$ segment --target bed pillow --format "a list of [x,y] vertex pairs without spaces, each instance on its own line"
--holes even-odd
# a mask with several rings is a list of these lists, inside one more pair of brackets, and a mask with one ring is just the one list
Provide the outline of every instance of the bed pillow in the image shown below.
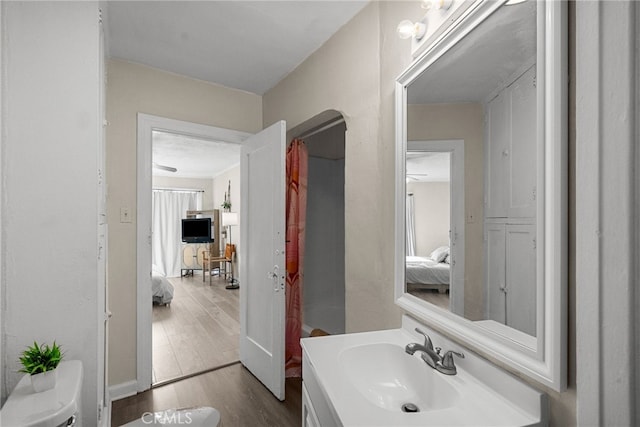
[[447,246],[443,246],[436,249],[430,254],[430,258],[434,261],[438,263],[442,262],[449,253],[449,247]]

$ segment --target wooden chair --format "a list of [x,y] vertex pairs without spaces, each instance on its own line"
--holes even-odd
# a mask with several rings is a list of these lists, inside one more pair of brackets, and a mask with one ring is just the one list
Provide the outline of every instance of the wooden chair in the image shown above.
[[[229,276],[234,277],[233,264],[233,255],[235,252],[235,244],[226,244],[224,256],[214,256],[210,253],[203,253],[203,281],[204,283],[207,272],[209,276],[209,283],[211,286],[211,281],[212,271],[215,269],[214,266],[217,262],[219,264],[217,268],[219,273],[219,277],[227,277]],[[228,263],[229,268],[226,267]]]

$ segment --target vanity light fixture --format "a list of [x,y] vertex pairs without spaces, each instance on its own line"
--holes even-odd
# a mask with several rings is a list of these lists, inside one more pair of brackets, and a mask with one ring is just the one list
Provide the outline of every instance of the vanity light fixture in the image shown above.
[[[421,7],[427,10],[431,9],[444,10],[448,10],[453,4],[454,0],[422,0]],[[523,1],[525,0],[520,0]]]
[[[422,39],[426,33],[427,25],[426,26],[427,16],[426,13],[421,20],[415,23],[409,20],[404,20],[399,23],[397,29],[397,33],[401,39],[407,39],[412,37],[418,41]],[[455,0],[421,0],[421,7],[428,11],[432,9],[447,11],[451,7]]]
[[404,20],[399,23],[397,27],[397,31],[398,35],[401,39],[407,39],[413,37],[417,40],[419,40],[423,38],[426,32],[426,26],[424,19],[415,23],[409,20]]

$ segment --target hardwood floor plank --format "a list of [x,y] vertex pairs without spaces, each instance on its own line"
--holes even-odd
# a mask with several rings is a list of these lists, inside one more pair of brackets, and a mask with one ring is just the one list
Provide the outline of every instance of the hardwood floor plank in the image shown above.
[[199,406],[208,406],[216,408],[221,414],[220,427],[247,427],[275,426],[282,427],[299,426],[301,422],[301,379],[287,379],[285,383],[286,400],[280,403],[247,369],[237,364],[228,367],[153,389],[135,396],[113,402],[112,426],[116,427],[138,418],[145,412]]
[[183,375],[183,371],[181,370],[175,355],[174,350],[171,344],[169,344],[162,346],[154,347],[152,356],[153,368],[158,382],[170,378],[174,378],[178,376]]
[[169,281],[174,285],[174,298],[169,306],[153,306],[153,349],[160,354],[153,356],[153,383],[169,380],[181,375],[188,375],[219,366],[238,360],[239,334],[239,300],[238,293],[224,289],[225,281],[217,278],[212,278],[212,285],[202,282],[201,276],[172,278]]
[[[169,306],[153,306],[153,375],[156,382],[172,379],[179,375],[187,375],[239,360],[239,291],[225,289],[226,281],[213,277],[211,285],[202,282],[201,276],[170,279],[175,289],[174,299]],[[168,384],[113,403],[112,426],[118,426],[138,418],[145,412],[199,406],[212,406],[221,412],[220,426],[299,426],[301,421],[301,380],[286,379],[286,401],[280,402],[246,369],[238,363],[224,368]]]

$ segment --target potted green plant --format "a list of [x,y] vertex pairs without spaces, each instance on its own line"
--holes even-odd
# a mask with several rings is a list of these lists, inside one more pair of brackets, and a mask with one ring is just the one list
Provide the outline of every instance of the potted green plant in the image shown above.
[[47,344],[38,345],[35,340],[33,345],[24,350],[19,360],[23,367],[19,371],[30,375],[32,385],[35,392],[40,392],[54,388],[56,381],[56,369],[63,357],[60,348],[55,341],[51,347]]

